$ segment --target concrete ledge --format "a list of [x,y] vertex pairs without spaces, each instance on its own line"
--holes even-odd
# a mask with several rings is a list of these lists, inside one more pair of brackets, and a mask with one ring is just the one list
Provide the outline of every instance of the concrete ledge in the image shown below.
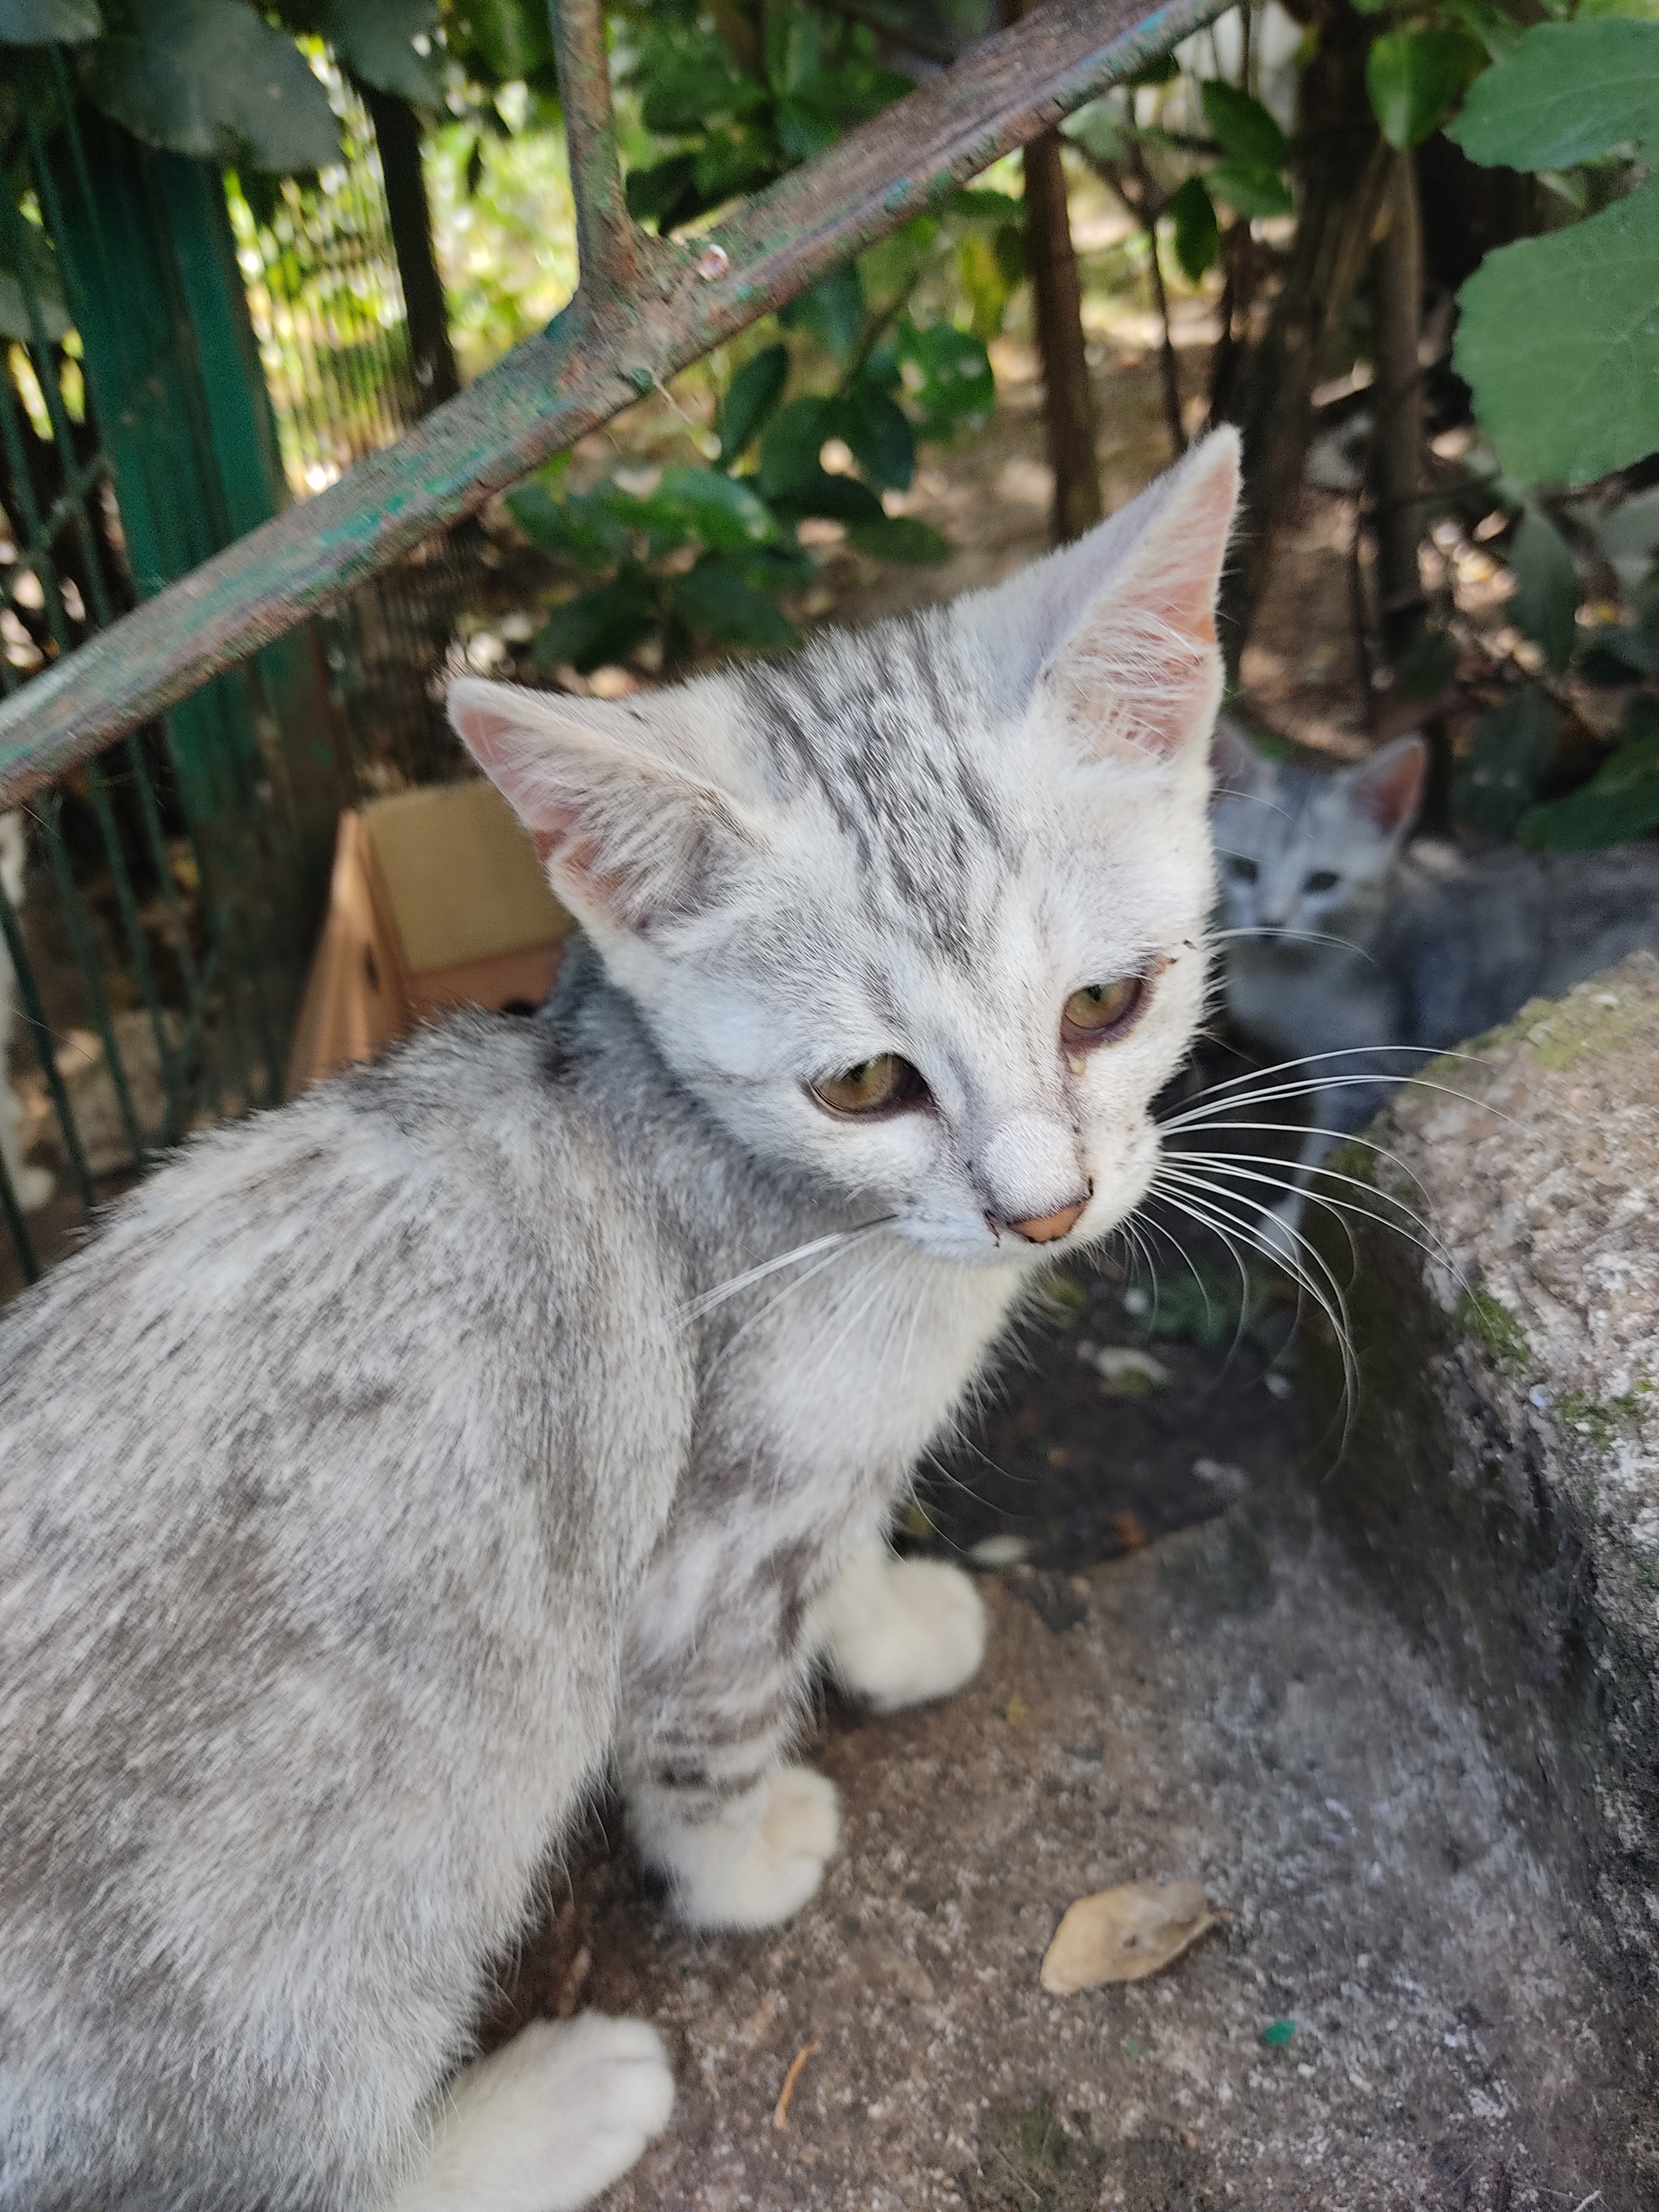
[[1583,1936],[1629,2005],[1632,2034],[1650,2040],[1659,1988],[1659,961],[1643,952],[1553,1003],[1534,1002],[1510,1025],[1426,1072],[1433,1088],[1407,1091],[1369,1133],[1382,1152],[1350,1152],[1335,1163],[1419,1212],[1431,1251],[1364,1221],[1352,1223],[1353,1244],[1328,1220],[1316,1232],[1346,1293],[1361,1380],[1353,1430],[1340,1458],[1340,1375],[1333,1343],[1314,1344],[1308,1364],[1316,1405],[1328,1424],[1312,1466],[1320,1496],[1415,1628],[1445,1656],[1510,1764],[1539,1781],[1536,1842],[1571,1875]]

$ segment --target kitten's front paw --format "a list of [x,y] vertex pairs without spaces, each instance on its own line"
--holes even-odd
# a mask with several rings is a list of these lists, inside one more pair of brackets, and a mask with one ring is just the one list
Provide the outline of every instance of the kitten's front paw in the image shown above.
[[719,1818],[696,1826],[647,1819],[639,1839],[646,1858],[670,1877],[678,1916],[693,1928],[755,1929],[775,1925],[793,1916],[816,1892],[839,1840],[838,1792],[830,1780],[805,1767],[786,1765]]
[[885,1713],[950,1696],[976,1673],[983,1659],[987,1632],[984,1606],[969,1575],[943,1562],[896,1559],[878,1545],[861,1551],[843,1571],[824,1607],[823,1624],[830,1664],[847,1691]]
[[394,2204],[397,2212],[576,2212],[632,2166],[671,2117],[675,2087],[664,2046],[656,2031],[643,2021],[586,2014],[568,2023],[533,2022],[501,2049],[464,2071],[455,2084],[425,2169]]

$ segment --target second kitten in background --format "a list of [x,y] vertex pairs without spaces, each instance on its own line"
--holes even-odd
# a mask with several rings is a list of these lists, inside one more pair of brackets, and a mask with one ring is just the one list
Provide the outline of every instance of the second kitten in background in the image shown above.
[[1473,851],[1434,837],[1407,842],[1420,807],[1429,753],[1420,736],[1403,736],[1356,767],[1334,770],[1265,757],[1225,716],[1215,732],[1213,817],[1223,915],[1226,1007],[1239,1030],[1278,1060],[1303,1060],[1315,1089],[1292,1189],[1270,1210],[1267,1232],[1294,1233],[1311,1174],[1332,1147],[1363,1128],[1401,1083],[1437,1055],[1510,1018],[1529,998],[1553,997],[1641,946],[1659,950],[1659,845],[1649,841],[1595,853],[1528,853],[1508,844]]

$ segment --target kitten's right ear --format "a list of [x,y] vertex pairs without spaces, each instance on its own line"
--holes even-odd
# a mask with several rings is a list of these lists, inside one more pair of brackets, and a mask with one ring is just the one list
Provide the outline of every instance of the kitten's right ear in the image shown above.
[[1422,799],[1429,759],[1428,747],[1422,737],[1413,733],[1394,741],[1350,773],[1350,794],[1354,805],[1385,838],[1404,835],[1416,817]]
[[648,697],[609,703],[465,677],[451,684],[447,700],[452,721],[480,766],[502,792],[528,829],[559,896],[586,925],[642,931],[695,908],[723,848],[753,844],[729,794],[702,769],[702,757],[720,745],[705,703],[689,687],[675,692],[672,722]]

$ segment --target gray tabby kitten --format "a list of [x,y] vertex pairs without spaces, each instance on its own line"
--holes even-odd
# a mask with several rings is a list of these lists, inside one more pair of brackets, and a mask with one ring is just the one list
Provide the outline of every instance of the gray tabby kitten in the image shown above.
[[[50,1200],[55,1186],[51,1172],[25,1163],[21,1145],[21,1106],[8,1079],[7,1061],[15,1016],[15,975],[3,939],[0,937],[0,1158],[21,1209],[36,1210]],[[0,811],[0,888],[15,909],[21,903],[25,890],[27,849],[24,817],[20,811]]]
[[815,1662],[882,1709],[947,1693],[978,1665],[984,1622],[965,1576],[886,1549],[895,1503],[1044,1261],[1107,1232],[1144,1195],[1158,1153],[1150,1103],[1187,1049],[1205,998],[1209,736],[1220,684],[1212,611],[1236,493],[1237,441],[1221,433],[1109,524],[1000,588],[927,615],[612,705],[465,680],[450,696],[458,729],[518,809],[584,929],[545,1024],[464,1017],[290,1106],[192,1144],[0,1323],[0,2206],[7,2212],[553,2212],[587,2202],[667,2123],[672,2082],[655,2032],[635,2020],[538,2023],[483,2062],[463,2063],[491,1966],[525,1924],[574,1816],[610,1767],[624,1790],[639,1849],[694,1925],[765,1927],[810,1897],[838,1839],[835,1790],[787,1755]]
[[1553,996],[1644,945],[1659,949],[1659,846],[1649,842],[1599,853],[1528,853],[1509,845],[1471,853],[1436,839],[1406,842],[1420,803],[1428,752],[1420,737],[1403,736],[1358,766],[1334,772],[1264,758],[1224,715],[1214,737],[1217,791],[1212,813],[1222,888],[1226,1005],[1238,1027],[1279,1057],[1308,1060],[1311,1121],[1297,1163],[1297,1186],[1272,1210],[1285,1231],[1294,1231],[1308,1176],[1336,1143],[1363,1128],[1401,1081],[1436,1055],[1510,1018],[1532,996]]

